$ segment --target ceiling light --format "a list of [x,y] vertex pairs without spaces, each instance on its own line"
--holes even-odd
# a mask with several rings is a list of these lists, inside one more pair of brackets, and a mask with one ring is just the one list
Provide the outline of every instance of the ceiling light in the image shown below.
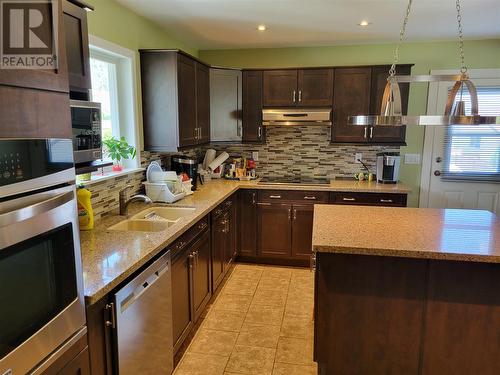
[[[478,112],[478,100],[475,85],[470,81],[465,62],[463,46],[463,33],[462,29],[460,0],[456,0],[458,31],[458,38],[461,63],[460,75],[436,75],[396,76],[396,65],[399,59],[399,50],[403,42],[413,0],[409,0],[399,36],[399,41],[395,48],[393,63],[389,71],[389,75],[383,95],[380,115],[365,115],[349,116],[349,124],[362,126],[383,125],[401,126],[406,125],[442,126],[455,125],[477,125],[500,124],[500,116],[481,116]],[[443,116],[431,116],[427,115],[407,116],[402,115],[401,99],[399,83],[404,82],[439,82],[442,81],[452,81],[456,82],[449,94]],[[465,115],[462,94],[464,87],[469,92],[471,105],[471,115]],[[460,101],[454,106],[455,100],[460,92]]]
[[364,27],[369,26],[367,25],[372,24],[366,20],[362,20],[358,25]]
[[258,31],[266,31],[267,29],[266,25],[265,25],[261,24],[263,25],[258,25],[257,28]]

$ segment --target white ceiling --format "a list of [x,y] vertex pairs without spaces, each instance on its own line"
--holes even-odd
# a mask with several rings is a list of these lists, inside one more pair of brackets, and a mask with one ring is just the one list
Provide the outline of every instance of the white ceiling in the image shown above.
[[[397,40],[401,23],[408,0],[192,0],[117,0],[122,4],[159,24],[176,38],[197,48],[204,49],[304,46],[390,42]],[[407,39],[412,41],[447,40],[456,38],[456,17],[455,0],[414,0],[407,30]],[[500,0],[462,0],[463,21],[464,35],[468,39],[500,38]],[[258,32],[256,28],[259,23],[269,26],[266,32]],[[357,25],[364,18],[373,24],[363,28]]]

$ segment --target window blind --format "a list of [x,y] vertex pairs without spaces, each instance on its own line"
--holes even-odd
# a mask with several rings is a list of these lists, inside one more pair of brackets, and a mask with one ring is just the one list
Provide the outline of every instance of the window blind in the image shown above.
[[[447,128],[445,137],[443,159],[444,169],[442,175],[443,180],[460,180],[500,182],[500,125],[485,125],[483,126],[451,126]],[[477,87],[479,114],[486,116],[500,116],[500,86]],[[468,91],[464,91],[463,96],[466,114],[470,115],[470,99]],[[455,102],[460,101],[460,92]]]

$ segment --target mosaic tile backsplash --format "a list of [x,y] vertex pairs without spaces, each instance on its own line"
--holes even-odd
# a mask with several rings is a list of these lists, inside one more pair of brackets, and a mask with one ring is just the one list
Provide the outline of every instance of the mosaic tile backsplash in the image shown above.
[[[387,150],[388,147],[363,145],[333,145],[329,144],[331,128],[326,126],[298,126],[296,127],[271,127],[267,129],[267,144],[214,144],[182,151],[178,153],[191,157],[195,157],[202,161],[206,150],[210,148],[216,149],[218,153],[224,151],[228,152],[231,157],[242,157],[250,158],[255,150],[259,153],[259,159],[257,163],[257,173],[261,176],[293,176],[297,175],[320,178],[349,177],[362,170],[361,165],[354,162],[355,153],[362,153],[364,162],[375,173],[376,155],[379,151]],[[129,194],[143,192],[141,182],[145,179],[144,172],[140,171],[126,176],[122,176],[93,184],[88,187],[92,194],[92,203],[96,219],[118,207],[118,191],[128,184],[133,186]],[[143,151],[141,155],[141,164],[144,168],[153,160],[160,160],[165,169],[169,170],[171,153],[162,153]],[[393,147],[389,150],[399,150]]]

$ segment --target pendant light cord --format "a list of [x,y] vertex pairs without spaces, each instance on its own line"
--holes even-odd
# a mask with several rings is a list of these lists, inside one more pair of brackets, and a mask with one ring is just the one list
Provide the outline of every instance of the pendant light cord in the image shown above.
[[467,68],[465,64],[465,60],[463,42],[463,31],[462,26],[461,7],[460,0],[456,0],[457,20],[458,28],[459,48],[460,52],[461,66],[460,70],[463,76],[467,73]]
[[409,0],[407,7],[406,12],[401,29],[400,30],[399,39],[398,43],[394,52],[394,58],[393,63],[389,71],[389,73],[391,77],[395,76],[396,72],[396,64],[398,63],[399,59],[399,50],[401,46],[405,36],[406,30],[406,28],[411,10],[411,5],[412,7],[413,0]]

